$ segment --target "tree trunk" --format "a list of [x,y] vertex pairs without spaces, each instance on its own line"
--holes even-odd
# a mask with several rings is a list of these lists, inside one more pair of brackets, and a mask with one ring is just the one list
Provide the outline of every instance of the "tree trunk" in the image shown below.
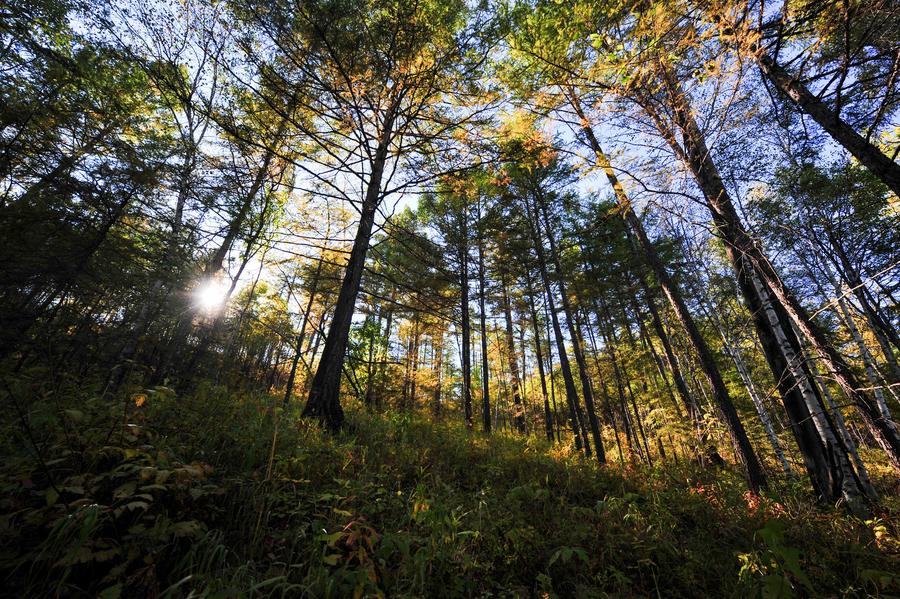
[[624,467],[624,454],[615,415],[610,398],[599,357],[599,352],[598,347],[587,310],[582,307],[581,316],[581,324],[579,328],[587,331],[594,363],[596,368],[603,400],[603,410],[612,428],[620,458],[620,462]]
[[534,294],[531,277],[531,273],[526,269],[527,293],[533,330],[535,346],[535,352],[541,387],[544,412],[545,433],[548,441],[552,443],[554,439],[553,428],[553,419],[547,387],[542,352],[540,331],[538,325],[538,319],[534,299]]
[[751,374],[744,361],[736,341],[728,334],[716,312],[714,307],[710,307],[710,316],[723,341],[725,352],[731,357],[734,362],[740,377],[754,405],[770,444],[785,474],[791,476],[792,472],[777,435],[769,413],[753,382]]
[[756,60],[762,72],[776,87],[805,113],[811,117],[837,142],[856,158],[891,190],[896,195],[900,196],[900,165],[884,154],[880,149],[858,133],[841,118],[839,114],[807,89],[798,79],[793,77],[766,52],[760,49],[756,54]]
[[187,201],[191,176],[195,167],[196,145],[190,144],[178,178],[178,189],[171,229],[166,244],[161,270],[155,278],[134,322],[119,353],[107,384],[107,392],[114,392],[122,382],[126,374],[125,364],[134,357],[138,350],[140,341],[151,326],[152,315],[163,301],[161,294],[166,284],[165,271],[174,271]]
[[[385,378],[387,362],[389,355],[389,347],[394,308],[389,308],[387,313],[384,337],[384,346],[383,350],[379,352],[380,357],[377,372],[377,385],[373,385],[371,389],[367,390],[367,396],[366,403],[375,406],[376,411],[380,409],[385,383]],[[390,303],[392,306],[396,296],[396,289],[392,289]]]
[[[856,298],[869,325],[889,365],[896,380],[900,382],[900,371],[894,353],[894,348],[900,349],[900,340],[895,329],[888,320],[870,301],[867,290],[860,276],[851,263],[843,247],[833,235],[829,233],[830,245],[838,258],[836,266],[845,282]],[[823,260],[822,265],[828,277],[832,282],[842,301],[844,296],[840,294],[840,286],[835,284],[835,277],[828,265],[827,260]]]
[[374,391],[375,377],[377,370],[375,363],[376,354],[375,350],[376,344],[380,342],[383,313],[382,307],[379,307],[377,311],[376,327],[369,341],[366,371],[366,389],[363,398],[364,405],[371,408]]
[[832,280],[835,287],[839,312],[859,351],[864,364],[867,379],[873,390],[873,394],[882,417],[895,431],[897,426],[892,417],[886,402],[874,360],[857,327],[843,297],[841,288],[837,281]]
[[419,362],[420,344],[421,333],[419,327],[419,315],[417,311],[414,320],[414,330],[412,344],[411,358],[412,360],[410,378],[410,388],[409,405],[415,409],[417,394],[417,382]]
[[519,346],[521,361],[520,389],[521,393],[525,435],[529,434],[529,402],[530,396],[533,396],[534,388],[533,376],[531,379],[530,391],[526,388],[528,385],[528,368],[525,339],[525,327],[520,317],[518,329],[519,337]]
[[630,201],[624,191],[573,93],[571,102],[584,123],[582,129],[614,190],[617,203],[622,210],[627,223],[637,238],[639,246],[643,251],[643,259],[652,270],[684,329],[699,360],[705,376],[712,389],[716,404],[727,424],[734,444],[745,467],[749,485],[754,492],[766,486],[765,475],[731,399],[711,351],[689,312],[678,287],[671,278],[662,263],[642,224],[633,211]]
[[[641,342],[650,354],[656,368],[656,372],[653,377],[656,384],[657,388],[664,386],[667,394],[679,420],[683,419],[684,414],[681,405],[676,397],[670,382],[666,364],[657,351],[635,299],[632,297],[630,301],[630,308],[638,325]],[[652,309],[655,311],[655,304]]]
[[486,288],[484,254],[484,242],[481,230],[482,226],[481,220],[481,206],[479,201],[478,266],[479,288],[479,307],[480,315],[482,378],[482,416],[484,432],[489,434],[491,430],[490,396],[489,385],[488,343],[486,323]]
[[434,413],[436,417],[440,415],[442,404],[443,362],[443,357],[444,333],[442,329],[433,341],[435,354],[434,359],[434,366],[436,373],[436,381],[433,398],[434,406]]
[[401,408],[405,408],[408,404],[410,384],[410,378],[413,347],[413,336],[411,333],[407,338],[406,343],[404,361],[404,373],[400,404]]
[[619,402],[619,409],[622,420],[630,455],[630,460],[634,462],[634,449],[637,439],[633,424],[625,399],[625,387],[623,375],[615,349],[617,343],[612,326],[611,316],[605,304],[601,303],[603,314],[599,313],[601,309],[595,306],[597,313],[598,326],[610,359]]
[[[459,251],[460,284],[461,294],[461,326],[462,330],[461,357],[461,363],[463,384],[462,389],[465,423],[469,429],[473,428],[473,416],[471,386],[471,354],[469,302],[468,261],[469,252],[468,247],[468,214],[465,207],[460,216],[461,245]],[[489,430],[490,420],[489,405],[486,409],[488,414],[486,430]]]
[[295,353],[292,364],[282,404],[285,409],[288,405],[293,393],[297,368],[302,354],[302,346],[305,336],[310,313],[316,295],[323,261],[320,256],[309,292],[309,297],[305,309],[300,331],[297,337]]
[[321,359],[311,385],[309,397],[302,415],[316,418],[330,430],[337,431],[342,425],[345,417],[340,402],[340,392],[342,371],[356,299],[358,294],[376,211],[381,201],[381,185],[392,135],[394,112],[393,107],[386,116],[383,132],[373,159],[365,197],[363,201],[359,224],[337,300],[334,313]]
[[802,357],[807,363],[814,378],[819,380],[822,394],[827,402],[827,406],[832,416],[835,427],[846,447],[859,476],[860,481],[869,497],[877,497],[877,493],[873,487],[864,463],[859,455],[857,446],[850,434],[840,408],[835,401],[822,378],[816,363],[812,360],[804,347]]
[[850,463],[849,453],[842,441],[837,437],[834,425],[826,412],[822,401],[813,385],[812,377],[803,367],[804,361],[801,353],[797,353],[787,336],[773,307],[767,292],[756,273],[751,273],[752,280],[763,306],[763,310],[775,335],[776,340],[790,372],[798,385],[798,389],[804,401],[831,463],[833,493],[840,492],[854,512],[862,512],[866,509],[862,506],[865,486]]
[[548,209],[541,190],[537,189],[535,196],[538,205],[537,208],[543,216],[548,243],[548,249],[555,271],[560,294],[560,299],[569,330],[573,353],[578,367],[587,416],[593,439],[596,458],[600,464],[605,464],[606,460],[600,427],[596,413],[591,385],[587,370],[587,366],[575,327],[573,311],[571,307],[567,292],[559,255],[556,248],[555,236],[551,227]]
[[511,392],[514,412],[513,417],[514,425],[519,433],[525,434],[525,418],[523,404],[521,394],[518,359],[516,354],[510,298],[505,279],[502,283],[503,301],[503,306],[506,328],[506,342],[509,359],[511,379],[510,378]]
[[527,199],[523,199],[533,244],[537,256],[541,281],[545,291],[545,296],[556,343],[566,394],[570,422],[573,432],[576,449],[581,450],[583,446],[586,454],[589,450],[586,437],[582,445],[582,427],[578,406],[578,397],[561,329],[553,300],[553,293],[547,269],[542,240],[538,233],[534,219],[536,215],[532,213]]
[[544,307],[544,313],[546,326],[546,330],[548,342],[547,348],[548,352],[548,374],[550,381],[551,402],[553,411],[553,419],[555,426],[556,443],[561,443],[561,420],[556,400],[554,368],[552,356],[553,350],[552,346],[551,321],[547,304],[545,300]]

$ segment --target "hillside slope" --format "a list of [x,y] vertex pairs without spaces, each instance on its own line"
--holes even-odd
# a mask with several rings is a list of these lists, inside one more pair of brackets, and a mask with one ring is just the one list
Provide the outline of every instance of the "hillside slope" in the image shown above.
[[328,435],[289,412],[281,414],[273,453],[273,397],[225,397],[204,389],[190,397],[177,397],[166,389],[130,396],[128,403],[110,406],[84,390],[72,389],[69,405],[34,403],[4,430],[2,557],[5,592],[18,596],[183,597],[303,596],[312,597],[506,597],[887,596],[900,593],[897,533],[887,517],[865,522],[810,504],[800,489],[779,488],[778,499],[746,496],[740,479],[728,472],[704,473],[686,464],[603,470],[543,441],[468,432],[448,416],[436,424],[423,416],[350,413],[348,429],[339,436]]

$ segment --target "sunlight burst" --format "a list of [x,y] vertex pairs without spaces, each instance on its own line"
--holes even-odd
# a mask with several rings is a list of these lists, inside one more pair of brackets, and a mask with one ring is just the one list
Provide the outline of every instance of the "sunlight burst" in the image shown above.
[[197,307],[207,312],[214,312],[222,308],[226,300],[226,296],[228,289],[227,283],[219,279],[212,279],[201,283],[194,291],[194,302]]

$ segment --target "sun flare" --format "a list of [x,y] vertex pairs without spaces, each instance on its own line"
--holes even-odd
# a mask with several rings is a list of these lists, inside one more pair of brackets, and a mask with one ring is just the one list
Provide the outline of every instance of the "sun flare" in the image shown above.
[[196,306],[201,309],[208,312],[214,312],[222,308],[226,300],[226,296],[228,287],[223,280],[213,279],[201,283],[194,291],[194,301]]

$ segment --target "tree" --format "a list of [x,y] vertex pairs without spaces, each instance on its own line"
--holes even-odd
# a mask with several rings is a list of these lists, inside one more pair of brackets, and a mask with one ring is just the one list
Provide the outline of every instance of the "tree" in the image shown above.
[[[581,93],[573,82],[573,73],[582,67],[577,64],[568,64],[572,57],[565,54],[569,47],[536,19],[548,17],[566,17],[551,7],[549,14],[535,13],[523,17],[525,24],[516,43],[520,47],[527,46],[544,33],[539,47],[542,52],[533,60],[530,51],[524,50],[526,66],[541,79],[531,79],[532,85],[541,85],[559,89],[559,97],[572,111],[584,141],[594,154],[597,167],[602,170],[613,191],[620,212],[634,235],[642,257],[655,277],[688,335],[693,349],[697,352],[705,375],[712,389],[718,407],[727,422],[734,443],[746,468],[751,489],[757,490],[765,486],[765,476],[723,381],[715,360],[705,340],[698,330],[677,286],[667,272],[646,232],[596,135],[582,104]],[[698,415],[688,400],[688,411],[696,422]],[[683,398],[687,398],[686,392],[679,387]]]
[[[465,30],[466,9],[462,2],[399,3],[392,0],[371,0],[355,2],[283,2],[263,7],[251,2],[240,8],[267,41],[279,50],[280,58],[265,74],[273,89],[295,90],[301,81],[309,81],[313,96],[307,101],[317,116],[305,130],[325,152],[321,162],[327,172],[340,172],[359,181],[361,196],[351,197],[341,181],[329,178],[329,192],[356,204],[361,214],[329,332],[304,413],[317,418],[331,429],[339,428],[344,418],[339,399],[342,367],[350,328],[376,214],[386,195],[403,188],[390,187],[397,165],[419,154],[431,152],[436,139],[453,128],[453,94],[468,66],[468,51],[476,41],[472,30]],[[321,169],[309,173],[317,179],[324,179]]]
[[[897,195],[900,196],[900,165],[873,142],[872,136],[882,124],[882,118],[897,103],[896,51],[889,47],[900,18],[889,2],[880,1],[861,4],[830,1],[822,3],[801,3],[799,10],[788,12],[786,5],[781,15],[764,15],[761,6],[750,10],[741,3],[709,3],[705,14],[715,25],[723,42],[735,47],[739,53],[754,60],[767,80],[802,112],[810,117],[838,143]],[[831,56],[825,51],[817,62],[828,68],[836,66],[837,74],[830,77],[822,90],[814,93],[803,80],[816,78],[807,73],[792,74],[780,63],[779,52],[795,38],[805,37],[800,32],[809,27],[819,30],[824,47],[835,46],[839,49]],[[881,101],[871,121],[864,124],[869,132],[863,137],[843,116],[841,112],[866,92],[853,89],[852,80],[864,74],[872,89],[883,86]],[[760,28],[755,25],[753,12],[758,12],[758,23],[766,19]],[[825,98],[829,96],[834,97],[830,104]]]

